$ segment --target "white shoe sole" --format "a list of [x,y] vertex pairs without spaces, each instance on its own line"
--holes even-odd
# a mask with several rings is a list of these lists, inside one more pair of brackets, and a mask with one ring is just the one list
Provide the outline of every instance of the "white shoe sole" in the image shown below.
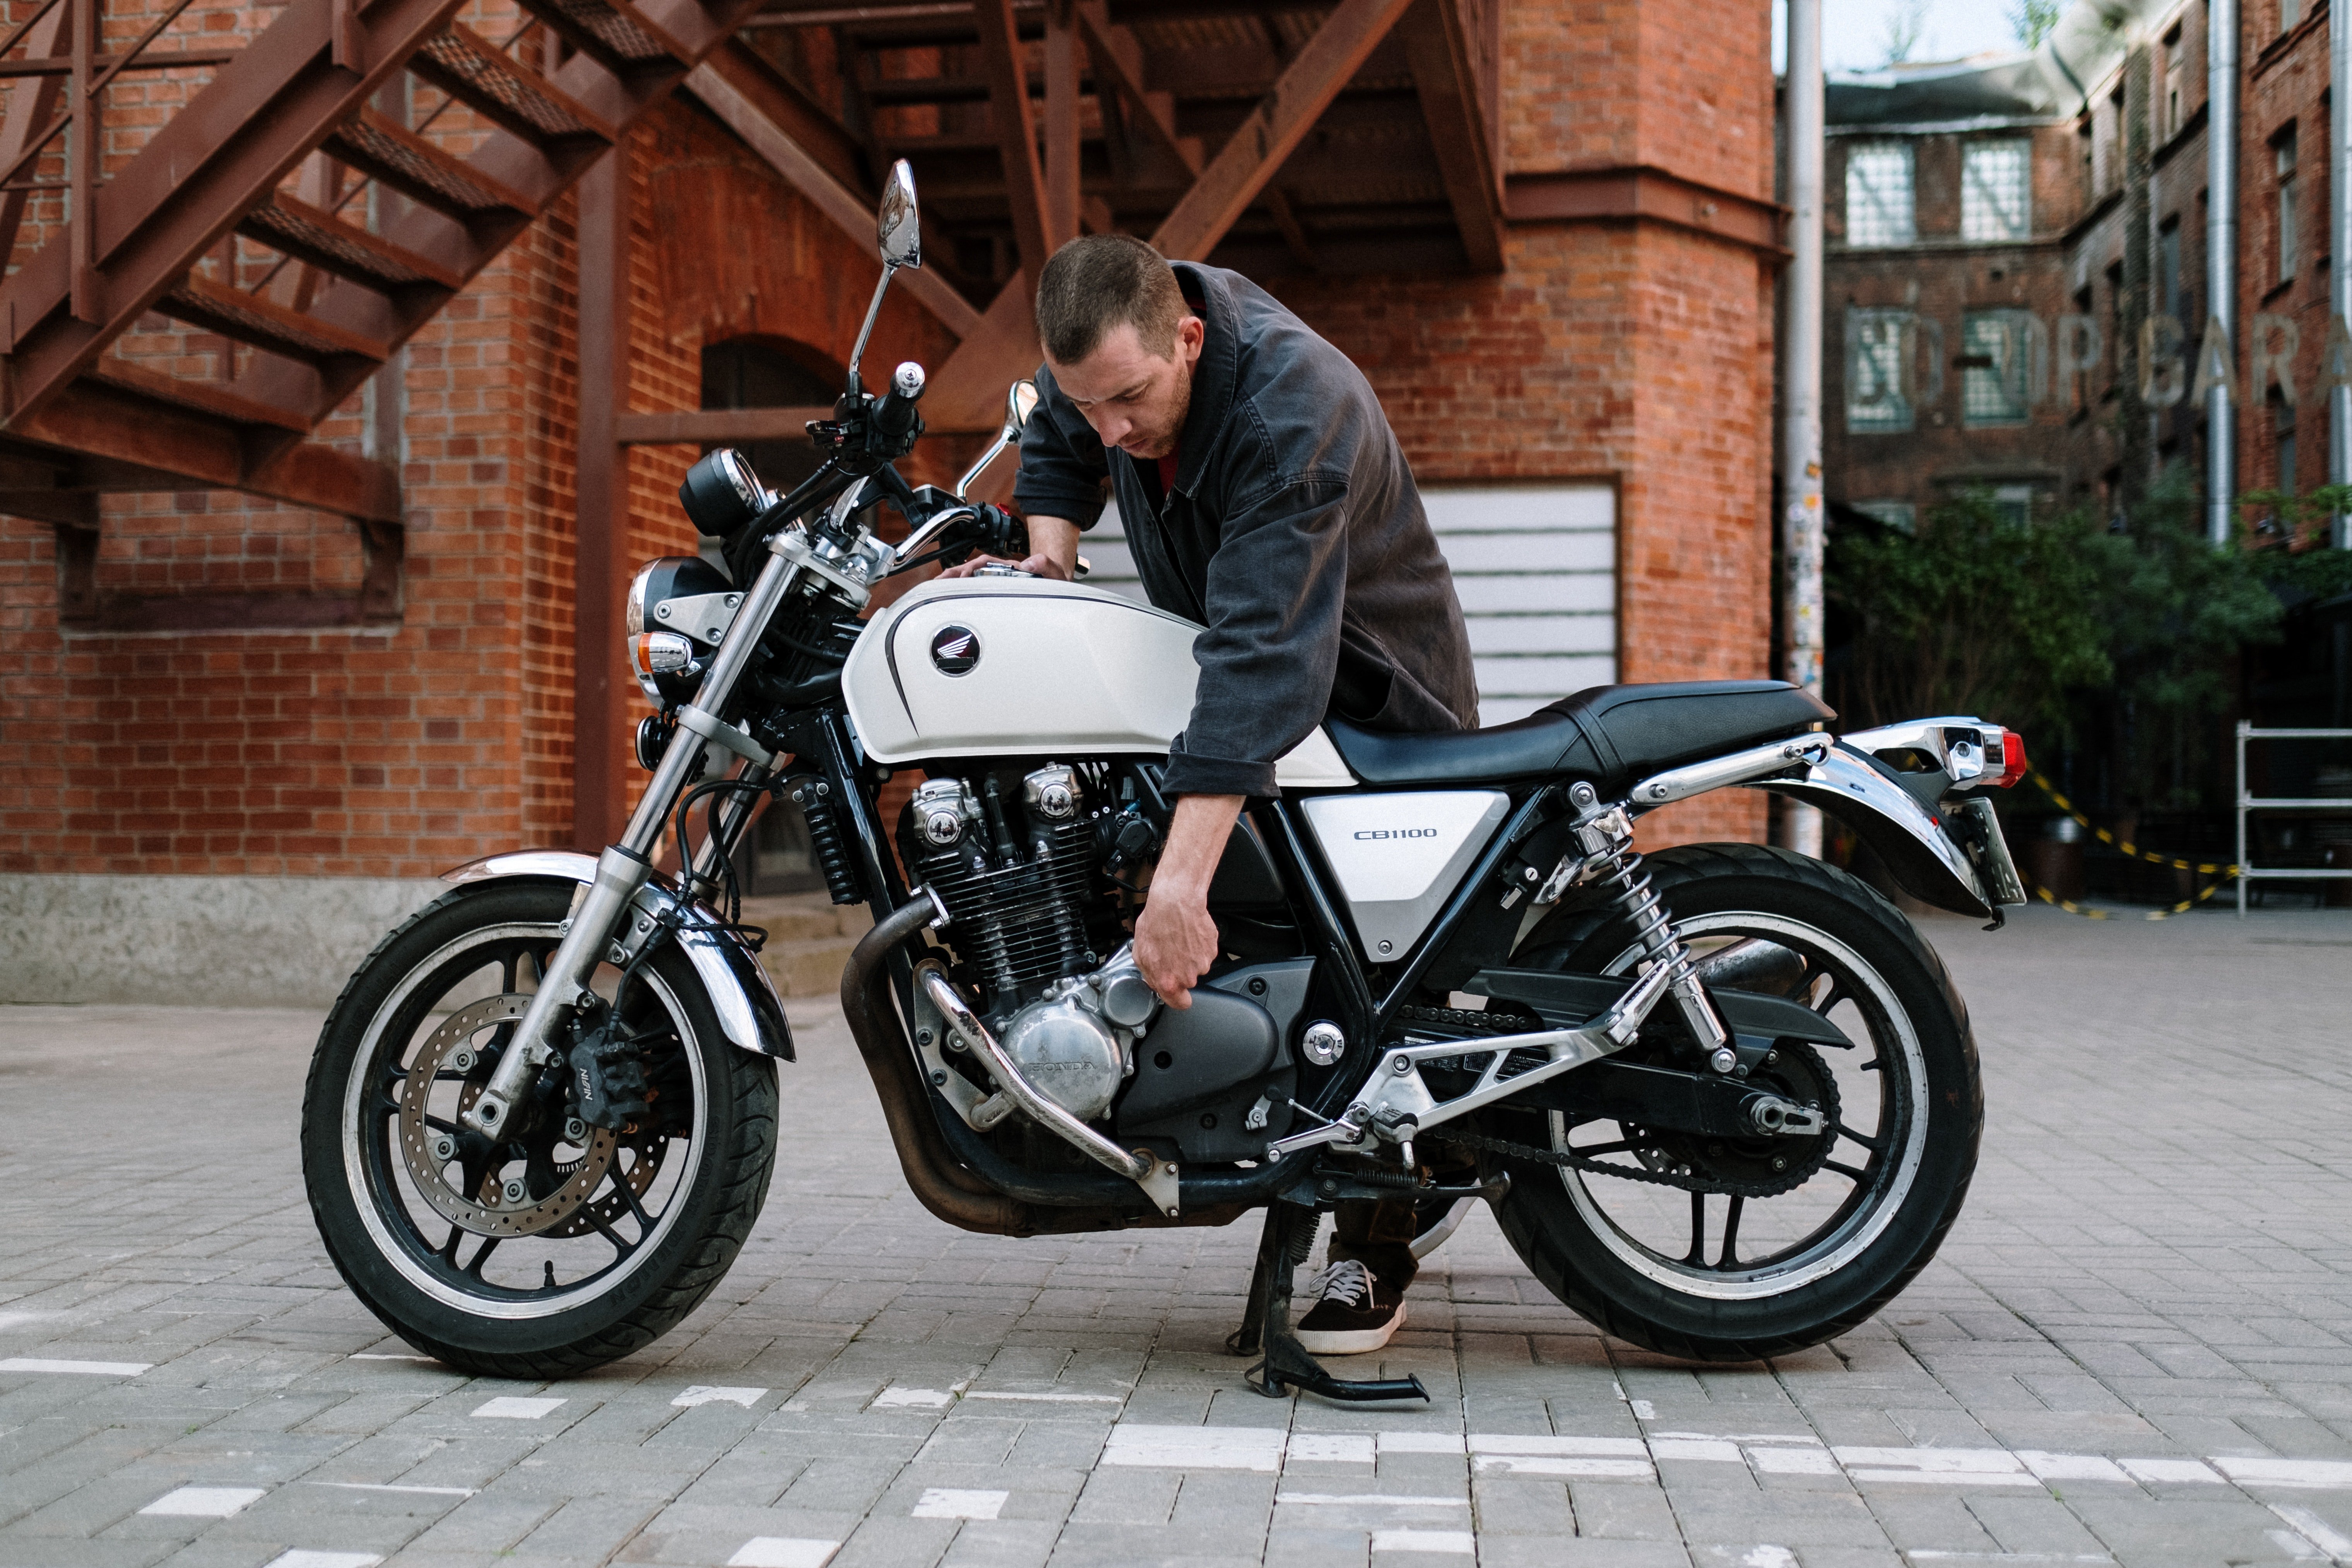
[[1383,1348],[1406,1321],[1406,1307],[1402,1301],[1396,1313],[1384,1326],[1375,1329],[1338,1331],[1297,1331],[1296,1337],[1308,1353],[1320,1356],[1337,1356],[1364,1353]]

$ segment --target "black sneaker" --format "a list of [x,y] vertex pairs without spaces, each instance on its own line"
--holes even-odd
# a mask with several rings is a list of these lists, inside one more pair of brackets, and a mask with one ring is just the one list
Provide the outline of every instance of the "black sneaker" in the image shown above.
[[1346,1355],[1368,1352],[1384,1347],[1407,1319],[1402,1289],[1386,1288],[1362,1263],[1350,1259],[1330,1264],[1309,1279],[1305,1293],[1316,1302],[1296,1324],[1295,1333],[1303,1349],[1315,1355]]

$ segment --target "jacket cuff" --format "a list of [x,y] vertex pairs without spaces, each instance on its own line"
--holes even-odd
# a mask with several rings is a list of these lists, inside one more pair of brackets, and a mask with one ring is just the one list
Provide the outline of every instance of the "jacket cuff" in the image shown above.
[[1181,750],[1180,745],[1171,749],[1169,766],[1161,784],[1162,794],[1170,797],[1190,795],[1236,795],[1267,800],[1278,796],[1275,763],[1198,756]]
[[1081,489],[1033,481],[1025,476],[1016,486],[1013,496],[1014,508],[1024,516],[1038,515],[1063,518],[1077,525],[1082,531],[1092,528],[1106,507],[1098,489]]

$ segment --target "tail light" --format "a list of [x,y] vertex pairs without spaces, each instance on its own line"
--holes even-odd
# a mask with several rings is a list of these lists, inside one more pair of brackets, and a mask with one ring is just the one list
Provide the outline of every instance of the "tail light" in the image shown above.
[[2001,734],[2002,767],[1995,786],[2005,789],[2014,786],[2025,777],[2029,766],[2024,742],[2021,734],[2014,731],[2004,731]]

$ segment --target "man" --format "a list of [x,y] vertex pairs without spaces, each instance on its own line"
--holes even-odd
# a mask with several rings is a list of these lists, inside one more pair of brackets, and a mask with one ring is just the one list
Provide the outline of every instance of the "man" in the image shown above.
[[[1370,383],[1344,355],[1240,274],[1166,259],[1140,239],[1099,234],[1065,245],[1043,269],[1034,311],[1046,362],[1037,377],[1041,399],[1021,443],[1015,506],[1025,514],[1032,553],[1021,565],[1040,576],[1070,577],[1081,532],[1098,519],[1108,478],[1144,588],[1154,605],[1205,625],[1193,647],[1201,673],[1193,710],[1172,747],[1163,787],[1177,805],[1136,931],[1135,959],[1156,993],[1180,1010],[1221,949],[1205,901],[1208,885],[1245,798],[1276,796],[1275,763],[1333,713],[1370,727],[1412,732],[1475,726],[1476,694],[1463,617],[1412,476]],[[1308,1351],[1337,1355],[1379,1349],[1403,1321],[1402,1292],[1415,1273],[1410,1203],[1347,1205],[1298,1335]]]

